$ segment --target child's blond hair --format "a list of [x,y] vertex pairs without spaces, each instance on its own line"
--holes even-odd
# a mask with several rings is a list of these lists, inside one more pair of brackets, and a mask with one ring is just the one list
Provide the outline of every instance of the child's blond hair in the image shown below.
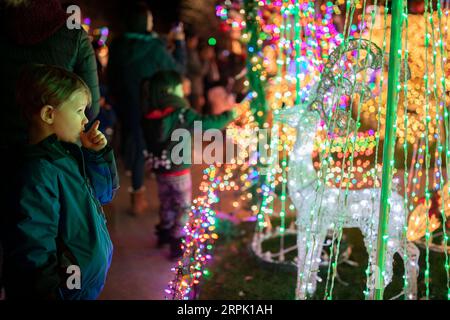
[[67,101],[73,93],[79,90],[84,91],[88,99],[88,108],[92,100],[90,90],[84,81],[77,75],[61,67],[41,64],[32,64],[24,67],[19,76],[16,87],[16,100],[18,105],[21,109],[24,119],[30,122],[34,115],[38,114],[44,105],[49,105],[55,108],[59,108],[63,102]]

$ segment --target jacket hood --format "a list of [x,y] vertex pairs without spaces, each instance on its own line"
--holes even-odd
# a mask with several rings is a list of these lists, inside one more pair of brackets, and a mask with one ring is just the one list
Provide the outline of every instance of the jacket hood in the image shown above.
[[64,25],[67,19],[67,16],[58,0],[34,0],[25,5],[14,7],[6,7],[3,14],[4,16],[3,29],[5,34],[10,40],[19,45],[33,45],[43,41],[52,35]]

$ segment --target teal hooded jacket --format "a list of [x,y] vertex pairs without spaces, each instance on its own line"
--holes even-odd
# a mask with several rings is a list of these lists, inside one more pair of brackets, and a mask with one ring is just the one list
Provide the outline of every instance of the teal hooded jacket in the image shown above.
[[[113,248],[107,228],[105,216],[101,206],[111,201],[118,186],[118,177],[112,149],[108,146],[98,152],[91,151],[73,144],[61,142],[53,135],[36,145],[26,146],[23,155],[23,160],[15,193],[14,210],[7,218],[4,273],[6,297],[11,299],[20,298],[43,299],[96,299],[102,290],[111,261]],[[76,270],[80,271],[80,286],[75,282]]]
[[176,54],[178,61],[167,50],[164,42],[154,33],[149,34],[133,32],[127,32],[112,41],[110,48],[110,56],[108,66],[108,75],[110,91],[115,100],[119,116],[126,130],[135,130],[139,128],[141,115],[140,106],[140,88],[143,79],[151,76],[160,70],[174,70],[182,73],[184,60],[184,42],[177,40]]

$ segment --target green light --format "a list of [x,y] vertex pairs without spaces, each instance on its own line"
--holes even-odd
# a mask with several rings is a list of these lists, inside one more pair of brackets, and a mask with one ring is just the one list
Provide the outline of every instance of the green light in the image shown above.
[[216,39],[214,37],[210,37],[208,40],[208,44],[211,46],[215,46],[217,43]]

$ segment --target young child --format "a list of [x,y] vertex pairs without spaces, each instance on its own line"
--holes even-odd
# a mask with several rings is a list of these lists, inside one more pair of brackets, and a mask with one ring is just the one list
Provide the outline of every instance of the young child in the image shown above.
[[111,261],[113,248],[107,228],[102,205],[111,201],[118,186],[118,179],[113,152],[108,145],[105,137],[98,129],[98,120],[85,132],[85,127],[88,121],[84,113],[91,100],[91,94],[87,86],[78,76],[59,67],[43,65],[30,65],[23,70],[17,84],[17,101],[28,124],[29,132],[29,144],[24,147],[22,156],[23,162],[18,173],[17,198],[13,200],[15,210],[7,219],[5,254],[5,286],[7,299],[31,298],[36,299],[96,299],[102,290]]
[[158,194],[160,202],[160,221],[156,229],[159,247],[166,243],[170,243],[170,259],[179,258],[183,253],[181,246],[183,230],[191,204],[192,190],[190,168],[190,163],[175,164],[171,158],[172,148],[180,142],[171,140],[172,131],[181,128],[192,130],[194,126],[194,121],[201,121],[203,130],[212,129],[222,129],[236,117],[235,112],[230,111],[233,105],[229,104],[228,109],[219,115],[202,115],[193,110],[183,97],[182,78],[179,73],[172,71],[159,71],[152,77],[144,81],[141,87],[143,112],[144,116],[142,122],[143,130],[149,156],[146,162],[157,176]]

